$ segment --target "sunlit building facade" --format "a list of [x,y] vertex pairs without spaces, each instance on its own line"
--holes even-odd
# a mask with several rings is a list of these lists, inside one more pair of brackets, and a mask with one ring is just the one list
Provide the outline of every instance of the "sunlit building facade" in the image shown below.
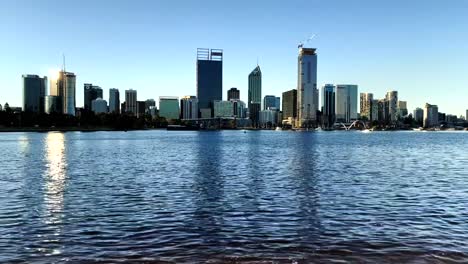
[[297,103],[297,118],[296,127],[313,127],[317,120],[318,100],[317,75],[317,58],[316,49],[299,47],[298,66]]

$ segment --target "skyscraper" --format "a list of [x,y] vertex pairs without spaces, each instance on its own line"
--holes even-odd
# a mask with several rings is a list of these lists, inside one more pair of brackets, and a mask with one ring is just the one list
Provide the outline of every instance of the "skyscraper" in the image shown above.
[[95,113],[95,114],[106,113],[108,112],[107,101],[99,97],[91,102],[91,109],[89,109]]
[[373,94],[371,93],[360,93],[360,115],[362,119],[365,119],[369,121],[372,121],[372,110]]
[[267,95],[264,97],[263,104],[263,109],[265,110],[274,107],[276,107],[276,97],[273,95]]
[[297,89],[293,89],[282,93],[283,100],[282,101],[283,119],[287,119],[290,118],[295,119],[297,116]]
[[357,120],[357,108],[358,86],[356,85],[344,84],[339,84],[336,86],[335,99],[335,113],[336,121],[347,123]]
[[298,66],[297,103],[298,104],[297,109],[298,113],[296,125],[298,127],[313,127],[317,120],[318,100],[317,77],[317,58],[316,49],[310,48],[304,48],[301,46],[299,47]]
[[325,84],[322,88],[322,107],[323,105],[322,113],[322,117],[323,125],[326,127],[330,127],[334,124],[335,120],[335,86],[332,84]]
[[37,75],[22,75],[23,83],[23,111],[33,112],[38,113],[44,113],[45,100],[47,83],[47,77],[42,78]]
[[199,104],[200,116],[202,118],[209,118],[213,117],[213,102],[216,100],[222,100],[222,83],[223,55],[223,51],[219,49],[197,49],[197,97],[199,101],[198,106]]
[[423,125],[425,128],[429,128],[433,127],[438,126],[439,122],[439,116],[438,107],[437,105],[433,105],[426,103],[424,109],[424,114]]
[[387,92],[385,100],[387,101],[388,107],[388,122],[391,123],[396,122],[398,119],[398,92],[396,91],[390,91],[388,92]]
[[120,97],[119,90],[115,88],[111,88],[110,90],[109,88],[109,112],[112,113],[120,113]]
[[62,82],[64,94],[63,99],[63,113],[66,114],[71,115],[75,115],[76,101],[76,76],[74,73],[68,72],[63,72],[63,84]]
[[74,115],[75,113],[76,102],[75,98],[76,94],[76,74],[63,70],[58,73],[58,75],[51,79],[50,84],[50,96],[57,96],[57,105],[61,112],[65,114]]
[[194,96],[184,96],[180,101],[180,119],[190,120],[197,119],[198,117],[198,99]]
[[276,97],[275,100],[275,108],[278,110],[282,109],[281,108],[281,99],[280,97]]
[[416,122],[420,125],[424,124],[423,123],[424,117],[424,111],[423,109],[418,107],[418,108],[415,109],[413,113],[413,117]]
[[228,94],[227,99],[228,101],[232,99],[240,99],[240,91],[236,88],[234,87],[229,90],[228,91],[227,96]]
[[397,118],[402,118],[408,115],[407,102],[405,101],[398,101]]
[[[137,112],[137,91],[132,89],[130,89],[125,91],[125,112],[135,114],[136,116]],[[122,110],[123,112],[123,109]]]
[[260,67],[257,65],[255,69],[249,74],[248,79],[248,105],[249,117],[252,121],[253,126],[257,126],[259,119],[259,112],[261,108],[262,92],[262,73]]
[[98,98],[104,99],[103,98],[103,90],[98,86],[94,86],[90,83],[85,83],[84,86],[84,109],[87,110],[92,110],[92,101],[97,99]]

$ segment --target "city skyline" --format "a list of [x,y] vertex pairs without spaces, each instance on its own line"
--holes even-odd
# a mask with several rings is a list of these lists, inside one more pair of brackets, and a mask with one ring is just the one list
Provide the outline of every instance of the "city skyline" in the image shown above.
[[[0,21],[3,26],[1,31],[8,42],[0,44],[0,52],[5,63],[0,66],[0,104],[7,102],[12,106],[22,106],[21,74],[33,74],[50,77],[50,69],[60,69],[62,52],[67,56],[67,69],[76,74],[76,106],[83,106],[82,86],[86,83],[95,83],[104,89],[117,88],[122,92],[129,89],[138,90],[139,98],[145,99],[168,95],[180,96],[195,95],[196,85],[196,75],[194,50],[199,47],[216,47],[224,50],[223,79],[223,100],[229,87],[237,87],[241,92],[241,100],[247,103],[247,75],[256,64],[258,58],[263,74],[263,89],[266,93],[279,96],[285,91],[297,88],[297,44],[312,34],[317,35],[307,44],[316,48],[319,55],[318,88],[328,83],[351,83],[359,85],[359,92],[370,92],[380,98],[388,91],[395,90],[408,102],[408,109],[423,108],[426,102],[438,105],[439,111],[460,116],[466,113],[468,79],[465,75],[467,51],[463,49],[464,37],[457,33],[466,18],[462,16],[468,5],[460,1],[451,3],[450,7],[445,6],[445,14],[439,14],[440,3],[424,1],[424,6],[413,3],[405,4],[406,10],[398,10],[384,3],[378,4],[364,1],[360,8],[341,3],[337,11],[341,14],[350,8],[357,12],[353,16],[356,31],[340,24],[351,15],[345,15],[327,25],[323,23],[313,24],[332,6],[324,3],[314,3],[318,18],[310,18],[296,6],[305,1],[296,1],[296,5],[286,6],[272,3],[270,15],[277,16],[278,22],[271,17],[260,20],[261,30],[247,30],[249,22],[253,22],[252,10],[247,10],[244,23],[232,24],[220,19],[219,25],[215,23],[220,15],[211,15],[204,19],[196,14],[196,7],[190,3],[179,11],[183,14],[190,14],[195,27],[208,28],[207,33],[187,32],[192,26],[180,21],[166,29],[152,25],[166,25],[176,14],[162,14],[175,6],[169,3],[153,3],[142,1],[140,5],[132,5],[127,1],[119,1],[109,9],[102,3],[84,2],[74,8],[66,18],[56,13],[40,12],[55,5],[56,1],[46,1],[39,3],[31,1],[2,2]],[[72,32],[63,34],[73,34],[74,43],[66,40],[59,44],[50,42],[50,36],[55,33],[51,26],[59,23],[59,30],[72,25],[84,9],[89,9],[91,15],[101,11],[102,20],[92,20],[98,27],[94,31],[90,22],[77,24]],[[104,30],[115,32],[118,28],[110,22],[112,10],[127,22],[134,18],[116,10],[127,7],[134,11],[148,9],[155,11],[154,17],[145,11],[137,22],[125,24],[126,36],[135,40],[118,43],[123,38]],[[388,15],[371,27],[368,22],[384,12],[398,14],[399,22],[391,20]],[[240,10],[242,3],[227,3],[221,10],[229,9]],[[48,29],[39,33],[28,27],[33,20],[39,28]],[[367,20],[358,18],[358,13],[374,11]],[[209,34],[224,27],[229,34],[221,33],[215,36]],[[290,23],[284,19],[296,12],[296,20]],[[292,23],[305,24],[291,31]],[[143,31],[149,28],[151,37],[145,37]],[[261,2],[252,6],[253,11],[259,10]],[[34,42],[24,41],[33,36],[38,36]],[[19,12],[27,6],[31,8],[24,14]],[[251,41],[231,41],[236,38],[244,40],[251,37]],[[227,17],[233,19],[238,17],[235,12]],[[91,41],[80,41],[91,35]],[[272,27],[279,27],[276,35]],[[160,35],[163,40],[155,41]],[[280,13],[279,6],[285,7]],[[44,19],[45,13],[51,17]],[[110,101],[105,92],[105,100]],[[213,24],[212,28],[204,27]]]

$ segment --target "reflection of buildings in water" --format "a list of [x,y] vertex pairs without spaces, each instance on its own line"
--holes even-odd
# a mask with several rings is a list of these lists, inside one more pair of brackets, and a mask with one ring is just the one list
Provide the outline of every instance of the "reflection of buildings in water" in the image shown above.
[[62,133],[48,133],[45,139],[46,171],[44,177],[45,186],[44,191],[44,202],[46,211],[44,220],[48,224],[56,224],[61,222],[64,198],[64,191],[66,180],[66,162],[65,135]]

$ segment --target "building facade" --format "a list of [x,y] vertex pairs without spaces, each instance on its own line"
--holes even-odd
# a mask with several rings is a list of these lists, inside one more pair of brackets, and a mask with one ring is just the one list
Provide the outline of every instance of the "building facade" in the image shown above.
[[213,104],[215,100],[222,100],[223,60],[223,51],[219,49],[197,49],[197,92],[198,104],[200,112],[199,116],[202,118],[209,118],[213,117]]
[[266,110],[273,107],[276,108],[276,97],[273,95],[266,95],[263,100],[263,109]]
[[107,101],[102,99],[103,98],[97,98],[91,102],[91,108],[90,110],[94,112],[96,114],[107,113],[108,111]]
[[387,101],[388,107],[388,112],[387,110],[388,115],[387,119],[389,123],[393,123],[397,121],[398,121],[398,92],[396,91],[390,91],[388,92],[387,92],[385,100]]
[[282,93],[283,100],[282,101],[283,119],[287,119],[290,118],[295,119],[297,116],[297,89],[293,89]]
[[180,117],[179,112],[179,98],[174,96],[160,96],[159,99],[159,116],[162,117],[166,118],[168,120],[178,119]]
[[356,85],[344,84],[340,84],[336,86],[335,99],[335,117],[337,122],[350,123],[357,119],[357,108],[358,86]]
[[407,116],[408,115],[407,102],[405,101],[398,101],[398,105],[397,116],[398,119],[401,119]]
[[63,81],[64,79],[63,86],[64,93],[63,100],[63,113],[69,115],[75,115],[76,103],[76,76],[74,73],[68,72],[64,72],[63,75]]
[[215,117],[218,118],[244,118],[245,108],[245,104],[243,101],[239,100],[234,100],[224,101],[220,100],[214,102],[214,109]]
[[228,101],[234,99],[235,99],[239,100],[240,98],[240,92],[237,88],[233,87],[234,88],[229,89],[227,93],[227,99]]
[[416,122],[421,125],[423,125],[424,115],[424,111],[423,109],[418,107],[419,108],[416,108],[413,112],[413,117]]
[[326,127],[332,127],[335,122],[335,85],[331,84],[325,84],[322,88],[322,118],[323,126]]
[[92,110],[92,101],[97,99],[98,98],[103,98],[103,91],[99,86],[95,86],[90,83],[85,83],[84,86],[84,109],[87,110]]
[[137,114],[137,91],[132,89],[130,89],[125,91],[125,111],[126,113]]
[[275,107],[260,111],[259,116],[259,123],[261,127],[274,127],[278,126],[278,119],[279,109],[278,111]]
[[430,128],[435,127],[439,125],[439,116],[438,107],[437,105],[433,105],[426,103],[424,110],[423,127],[428,128]]
[[119,90],[115,88],[111,88],[110,90],[109,88],[109,112],[112,113],[120,113],[120,97]]
[[260,67],[257,65],[255,69],[254,68],[248,77],[248,105],[249,117],[252,121],[253,126],[257,126],[259,121],[259,111],[261,110],[262,90],[262,73]]
[[297,118],[296,127],[310,127],[315,125],[317,121],[318,101],[317,76],[317,58],[316,49],[299,47],[298,66],[297,103]]
[[184,96],[180,101],[180,119],[187,120],[191,120],[198,119],[198,99],[194,96]]
[[37,75],[22,75],[23,87],[23,111],[38,113],[44,113],[45,100],[47,83],[47,76],[42,78]]
[[360,113],[361,119],[370,121],[374,121],[372,119],[372,102],[374,101],[373,94],[371,93],[360,93]]

